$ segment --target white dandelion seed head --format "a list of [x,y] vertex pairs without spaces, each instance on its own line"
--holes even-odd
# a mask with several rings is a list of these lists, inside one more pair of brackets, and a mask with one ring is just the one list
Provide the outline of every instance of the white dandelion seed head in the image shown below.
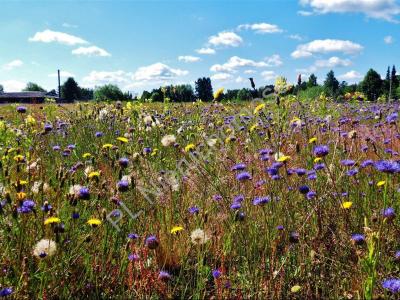
[[161,140],[162,145],[166,147],[173,145],[176,141],[176,137],[173,135],[165,135]]
[[54,241],[46,239],[42,239],[36,244],[33,250],[33,255],[40,258],[43,258],[43,256],[50,256],[54,255],[57,249],[56,243]]
[[193,244],[200,245],[204,244],[210,239],[206,232],[199,228],[191,232],[191,240]]

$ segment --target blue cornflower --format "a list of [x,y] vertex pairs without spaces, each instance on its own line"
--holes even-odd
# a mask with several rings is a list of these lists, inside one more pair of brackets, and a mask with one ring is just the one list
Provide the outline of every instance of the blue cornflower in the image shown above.
[[365,241],[365,236],[362,234],[361,234],[355,233],[357,234],[352,234],[351,236],[351,240],[352,240],[354,244],[359,245],[363,244]]
[[129,187],[129,182],[126,180],[120,180],[117,184],[118,191],[123,192],[128,191]]
[[169,280],[169,278],[170,280],[172,276],[167,272],[165,271],[160,271],[158,277],[158,279],[165,281]]
[[222,275],[221,271],[217,270],[219,269],[214,269],[212,272],[212,276],[216,279],[217,279]]
[[199,208],[196,206],[192,206],[194,207],[191,207],[188,209],[190,214],[198,214],[199,212]]
[[398,293],[400,290],[400,279],[396,278],[388,278],[390,279],[386,279],[382,282],[382,286],[384,289],[388,289],[391,293]]
[[310,190],[310,189],[307,185],[303,185],[299,187],[299,192],[302,194],[307,194]]
[[392,220],[390,219],[394,219],[396,216],[394,208],[390,207],[383,209],[382,212],[381,211],[383,217]]
[[124,168],[126,168],[129,164],[129,159],[124,157],[122,159],[121,157],[118,161],[119,165]]
[[158,247],[159,243],[159,242],[156,236],[152,235],[148,237],[147,237],[145,241],[146,246],[150,249],[154,249]]
[[325,145],[319,145],[314,148],[314,155],[317,157],[324,157],[329,154],[329,147]]
[[135,240],[139,238],[139,235],[134,233],[129,233],[128,236],[129,239]]
[[83,188],[80,188],[78,195],[79,199],[87,200],[90,199],[90,193],[89,188],[85,187],[81,187]]
[[239,202],[233,202],[230,207],[232,210],[237,210],[241,208],[241,203]]
[[263,205],[271,201],[271,198],[268,196],[265,196],[261,197],[255,197],[253,201],[253,205],[257,206],[259,205]]
[[246,168],[246,164],[242,163],[241,163],[234,165],[231,169],[231,171],[240,171],[245,169]]
[[140,256],[139,255],[135,253],[132,253],[128,255],[128,260],[131,261],[136,261],[140,259]]
[[383,160],[379,160],[381,161],[377,161],[374,166],[378,171],[386,173],[399,173],[400,171],[400,163],[396,162],[397,161]]
[[250,173],[246,172],[242,172],[238,174],[237,173],[236,179],[239,181],[243,181],[252,179],[252,175],[251,177]]
[[344,166],[353,166],[355,165],[355,161],[354,160],[346,159],[344,161],[343,159],[340,163]]
[[347,177],[348,176],[352,176],[356,175],[359,171],[358,168],[353,168],[355,169],[351,169],[346,172]]
[[9,287],[7,287],[0,290],[0,297],[5,297],[11,295],[13,293],[13,289]]

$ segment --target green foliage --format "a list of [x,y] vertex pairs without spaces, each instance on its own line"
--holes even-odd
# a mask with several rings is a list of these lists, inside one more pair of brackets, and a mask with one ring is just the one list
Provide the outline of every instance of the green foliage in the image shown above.
[[317,77],[313,74],[311,74],[308,79],[307,84],[307,88],[311,88],[316,86],[318,85],[317,82]]
[[24,91],[35,91],[46,92],[46,90],[37,84],[32,82],[28,82],[26,86],[23,90]]
[[202,77],[204,78],[200,78],[195,82],[195,86],[196,96],[197,98],[207,102],[212,101],[214,97],[213,94],[213,90],[211,82],[211,79],[208,77]]
[[71,77],[69,77],[64,83],[61,87],[61,97],[66,100],[69,101],[79,100],[81,97],[81,90],[76,81]]
[[119,101],[124,100],[124,95],[118,86],[112,84],[108,84],[103,86],[102,86],[95,89],[94,94],[94,99],[97,101]]
[[237,99],[240,100],[244,101],[248,101],[252,99],[252,95],[250,90],[245,88],[244,88],[240,90],[239,91],[237,95]]
[[0,84],[0,93],[3,93],[4,92],[4,88],[3,85]]
[[333,71],[331,69],[330,73],[329,71],[324,82],[324,91],[328,96],[333,97],[335,98],[338,94],[339,90],[339,83],[335,76]]
[[324,91],[324,87],[320,86],[313,86],[313,87],[303,90],[299,92],[299,98],[303,101],[310,101],[317,100],[319,97]]
[[379,73],[372,69],[369,69],[363,80],[360,84],[362,92],[366,95],[369,100],[374,101],[378,99],[382,92],[382,85],[383,83]]

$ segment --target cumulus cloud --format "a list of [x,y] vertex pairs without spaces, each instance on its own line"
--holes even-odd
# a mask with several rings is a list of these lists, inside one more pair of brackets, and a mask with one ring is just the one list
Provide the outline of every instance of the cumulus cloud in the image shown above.
[[352,82],[356,81],[362,78],[362,75],[358,72],[354,70],[352,70],[344,74],[338,76],[338,79],[343,80],[349,81]]
[[270,57],[268,57],[263,61],[259,61],[259,62],[249,59],[239,58],[241,57],[235,56],[231,57],[226,63],[222,64],[216,64],[212,66],[211,65],[210,71],[217,72],[236,72],[238,68],[247,67],[257,67],[255,68],[269,67],[278,66],[282,64],[282,63],[281,59],[279,55],[274,55]]
[[180,56],[179,55],[178,60],[181,61],[188,63],[197,62],[201,60],[199,57],[187,55],[185,56]]
[[237,47],[243,43],[243,39],[237,34],[233,32],[225,31],[226,32],[221,32],[216,35],[209,37],[208,43],[214,46]]
[[128,83],[132,74],[121,70],[116,70],[118,71],[91,71],[88,75],[83,78],[83,82],[85,86],[90,86],[90,87],[107,84],[121,84]]
[[387,44],[392,44],[394,41],[393,37],[389,35],[390,36],[385,36],[384,38],[384,42]]
[[81,44],[87,44],[89,43],[85,40],[79,37],[65,33],[61,32],[54,31],[47,29],[45,30],[40,32],[36,32],[34,36],[29,38],[29,41],[33,42],[37,42],[50,43],[54,42],[71,46]]
[[395,17],[400,14],[400,7],[395,0],[300,0],[300,4],[306,7],[311,7],[313,13],[321,14],[332,13],[361,13],[371,18],[382,19],[393,22],[393,21],[397,22]]
[[217,73],[211,76],[211,80],[216,80],[223,81],[228,80],[233,78],[233,76],[231,74],[222,72],[221,73]]
[[315,67],[320,68],[326,68],[345,67],[349,66],[353,63],[348,59],[342,59],[338,57],[334,56],[326,60],[317,60],[315,63]]
[[303,37],[298,34],[292,34],[287,37],[293,40],[295,40],[302,41],[303,39]]
[[200,54],[207,55],[215,54],[217,52],[214,49],[210,48],[199,48],[201,49],[197,49],[196,52]]
[[271,81],[275,79],[277,76],[277,74],[273,71],[272,71],[268,70],[270,71],[265,71],[261,72],[261,75],[263,79],[267,81]]
[[[65,78],[71,77],[75,77],[75,75],[74,74],[67,71],[60,71],[60,77]],[[58,73],[56,72],[57,73],[52,73],[47,76],[49,77],[53,77],[51,78],[58,77]]]
[[16,80],[8,80],[0,82],[0,84],[4,87],[4,91],[7,92],[19,92],[26,87],[26,83]]
[[246,70],[245,69],[244,74],[253,74],[257,72],[254,70],[248,69],[250,70]]
[[105,50],[96,46],[91,46],[87,47],[80,47],[71,51],[73,55],[84,56],[90,56],[88,57],[95,56],[107,57],[111,56],[111,54]]
[[133,79],[139,81],[161,81],[174,79],[177,77],[188,75],[188,71],[179,69],[175,69],[168,66],[162,63],[156,63],[151,65],[143,67],[138,68],[136,72],[133,75]]
[[298,58],[309,57],[313,56],[316,53],[322,53],[339,52],[347,54],[356,54],[362,51],[363,47],[361,45],[348,40],[324,39],[326,40],[315,40],[311,42],[304,44],[299,45],[295,51],[291,53],[291,56],[296,59]]
[[254,33],[262,34],[275,33],[279,33],[284,31],[277,25],[265,23],[255,23],[253,24],[243,24],[238,26],[238,30],[251,30],[256,32]]
[[3,69],[7,70],[11,70],[15,68],[21,67],[23,65],[23,61],[19,59],[15,59],[17,60],[14,60],[8,63],[3,66]]

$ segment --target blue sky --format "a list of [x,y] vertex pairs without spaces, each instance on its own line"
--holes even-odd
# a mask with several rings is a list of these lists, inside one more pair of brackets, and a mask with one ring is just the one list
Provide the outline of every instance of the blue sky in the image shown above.
[[15,1],[3,0],[1,4],[0,33],[0,82],[7,91],[19,91],[30,80],[48,89],[56,88],[57,80],[54,76],[58,68],[64,76],[72,75],[81,86],[92,87],[108,83],[118,84],[123,90],[138,92],[165,84],[192,83],[200,76],[211,76],[214,87],[237,88],[249,85],[247,78],[254,77],[257,85],[272,83],[277,75],[283,75],[294,83],[299,73],[305,78],[311,73],[315,73],[321,83],[329,70],[333,69],[338,79],[350,82],[358,82],[371,66],[384,76],[388,65],[397,64],[400,72],[400,0],[317,0],[235,1],[229,0],[133,1]]

